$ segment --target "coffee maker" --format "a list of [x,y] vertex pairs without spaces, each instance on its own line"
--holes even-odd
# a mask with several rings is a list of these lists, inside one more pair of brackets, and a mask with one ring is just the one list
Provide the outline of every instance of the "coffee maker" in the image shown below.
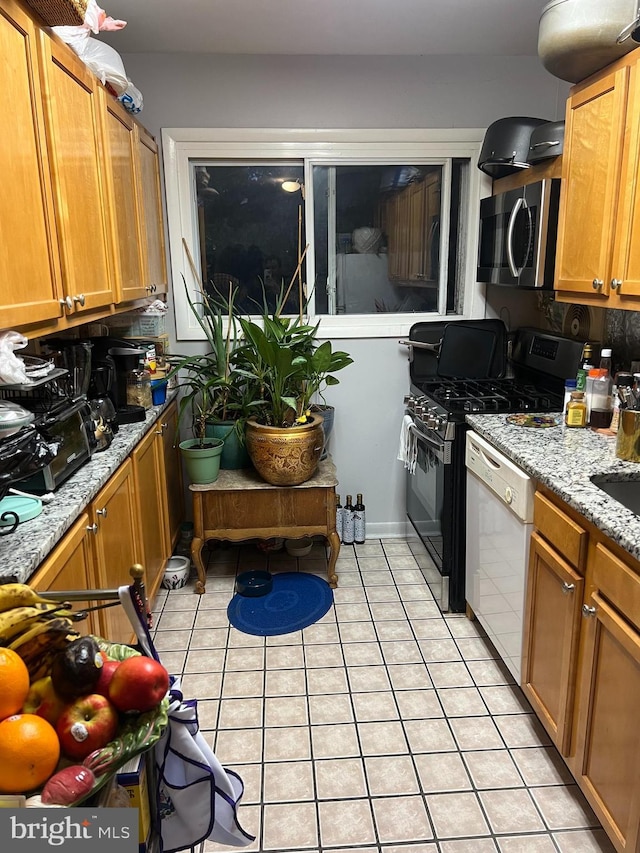
[[97,400],[109,399],[115,412],[114,425],[117,432],[118,425],[145,421],[146,416],[145,409],[141,406],[127,404],[127,374],[136,367],[146,352],[128,341],[108,337],[92,338],[95,356],[91,380],[90,396]]

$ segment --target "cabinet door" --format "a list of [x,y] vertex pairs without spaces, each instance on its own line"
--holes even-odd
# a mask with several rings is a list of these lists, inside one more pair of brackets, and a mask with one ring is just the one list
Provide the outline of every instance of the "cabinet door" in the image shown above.
[[111,281],[110,252],[105,212],[104,169],[101,109],[97,88],[100,84],[69,48],[40,32],[40,41],[47,136],[50,153],[57,226],[62,267],[64,295],[68,300],[67,313],[74,314],[108,306],[115,301]]
[[167,289],[167,275],[165,254],[164,233],[158,157],[158,150],[154,139],[141,127],[137,125],[137,151],[139,171],[139,188],[143,242],[144,269],[143,282],[149,293],[164,293]]
[[138,515],[142,522],[140,528],[143,551],[143,564],[145,571],[148,596],[153,597],[161,581],[165,563],[170,553],[169,535],[166,517],[165,486],[163,482],[163,457],[162,431],[155,424],[138,445],[132,454]]
[[[90,505],[90,521],[96,525],[96,532],[93,538],[100,588],[113,589],[132,583],[129,571],[133,564],[142,562],[142,548],[140,538],[140,528],[134,490],[134,481],[131,460],[126,460]],[[121,605],[100,611],[103,637],[111,642],[129,642],[135,632]]]
[[177,435],[178,405],[175,400],[165,411],[160,421],[162,433],[164,473],[164,483],[167,518],[167,526],[171,550],[174,548],[179,536],[180,526],[184,519],[184,489],[182,475],[182,463],[179,451],[176,445]]
[[[50,590],[63,591],[95,589],[97,585],[88,528],[90,518],[84,512],[78,520],[30,579],[29,585],[43,594]],[[87,619],[74,624],[75,628],[82,633],[100,633],[100,624],[96,611],[87,614]],[[99,602],[87,601],[75,604],[73,610],[80,610]]]
[[640,63],[636,63],[630,70],[629,92],[625,126],[625,145],[623,156],[619,206],[616,225],[611,281],[616,283],[615,298],[609,299],[609,307],[629,308],[636,309],[640,306],[640,218],[640,187],[638,183],[640,179]]
[[567,104],[565,143],[563,155],[562,189],[560,206],[555,288],[560,291],[606,297],[610,291],[610,273],[624,134],[625,112],[628,88],[629,68],[625,66],[614,73],[609,73],[573,94]]
[[619,851],[637,851],[639,846],[640,806],[640,729],[638,725],[638,710],[640,706],[640,635],[596,592],[589,597],[583,622],[584,648],[578,700],[577,752],[574,773],[584,793]]
[[142,298],[148,295],[142,280],[142,264],[141,231],[138,213],[137,187],[135,123],[132,117],[114,100],[101,89],[99,93],[105,121],[105,149],[107,166],[105,173],[109,198],[109,219],[116,288],[116,303]]
[[33,23],[14,0],[3,0],[0,10],[0,113],[2,117],[2,131],[0,135],[0,173],[2,177],[2,190],[0,194],[0,231],[3,247],[0,253],[0,328],[11,328],[60,317],[60,275],[44,125],[37,59],[36,34]]
[[570,745],[571,722],[576,670],[581,608],[583,596],[583,580],[535,530],[532,534],[528,572],[523,643],[522,684],[524,692],[556,745],[566,755]]

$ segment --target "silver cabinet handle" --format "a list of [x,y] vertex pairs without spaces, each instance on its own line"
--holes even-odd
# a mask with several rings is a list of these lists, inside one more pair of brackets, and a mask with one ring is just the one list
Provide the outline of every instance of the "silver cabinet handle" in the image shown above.
[[79,304],[82,308],[85,304],[85,295],[83,294],[78,294],[73,297],[73,301]]
[[575,591],[575,584],[571,583],[563,582],[562,586],[562,590],[564,594]]
[[86,530],[89,532],[96,534],[98,533],[98,524],[94,523],[91,525],[86,526]]
[[108,513],[108,511],[106,507],[104,508],[96,511],[96,515],[106,518]]
[[159,435],[163,435],[166,430],[168,427],[168,423],[164,422],[160,424],[160,429],[155,431],[155,434]]
[[592,282],[592,286],[594,290],[598,290],[598,289],[602,288],[603,284],[604,284],[603,280],[596,278],[594,278]]
[[613,278],[610,285],[613,290],[615,290],[621,286],[623,282],[619,279],[615,278]]
[[582,608],[582,612],[585,617],[593,616],[597,613],[597,608],[593,606],[589,606],[585,604]]
[[70,295],[66,296],[66,297],[59,300],[60,304],[68,311],[73,310],[73,301]]

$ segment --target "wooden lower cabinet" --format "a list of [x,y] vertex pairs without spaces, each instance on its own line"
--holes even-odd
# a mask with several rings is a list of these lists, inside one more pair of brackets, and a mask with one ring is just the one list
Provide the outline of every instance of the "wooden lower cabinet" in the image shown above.
[[164,497],[166,487],[164,477],[164,467],[162,435],[164,431],[158,423],[144,437],[132,454],[137,509],[140,522],[140,532],[142,547],[142,563],[145,569],[145,580],[148,596],[152,598],[160,585],[166,561],[171,552]]
[[[48,591],[95,589],[95,577],[94,562],[89,525],[89,516],[84,512],[63,539],[51,553],[29,581],[29,585],[44,595]],[[86,619],[75,624],[76,629],[82,633],[101,634],[101,625],[97,612],[90,612]],[[74,610],[79,610],[96,603],[89,601],[74,605]]]
[[566,755],[569,748],[584,583],[583,578],[534,530],[531,539],[524,630],[522,678],[523,690],[558,749]]
[[[131,582],[129,571],[133,564],[143,562],[143,551],[137,505],[135,497],[133,467],[131,460],[127,459],[98,494],[89,507],[90,524],[95,525],[93,543],[99,589],[115,589]],[[102,635],[111,642],[131,642],[134,633],[130,622],[121,606],[114,606],[100,611]]]
[[537,492],[528,573],[522,667],[524,693],[559,750],[618,853],[640,853],[640,728],[637,721],[640,710],[640,563],[607,538],[605,534],[554,496]]
[[582,631],[584,646],[583,663],[579,686],[576,749],[573,771],[580,786],[619,851],[639,851],[640,845],[640,729],[637,722],[640,705],[640,632],[619,615],[607,601],[594,591],[587,601]]

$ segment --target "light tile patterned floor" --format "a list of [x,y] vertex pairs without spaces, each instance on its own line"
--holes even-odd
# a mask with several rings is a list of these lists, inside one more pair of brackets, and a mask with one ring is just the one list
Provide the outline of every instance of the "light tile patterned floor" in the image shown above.
[[[614,850],[521,692],[477,627],[462,615],[441,616],[418,567],[428,559],[416,542],[371,540],[360,546],[342,546],[338,563],[339,583],[334,606],[319,623],[294,634],[265,638],[246,635],[229,626],[225,609],[233,594],[235,572],[268,565],[271,571],[310,571],[327,577],[324,545],[316,544],[308,557],[296,560],[279,551],[265,558],[252,544],[211,550],[206,595],[194,596],[192,583],[180,591],[162,592],[157,603],[155,641],[164,663],[172,673],[182,672],[184,695],[198,698],[200,725],[221,763],[238,771],[246,786],[239,813],[242,826],[257,838],[246,850],[285,853],[551,853],[593,853]],[[198,853],[233,849],[207,841]]]

